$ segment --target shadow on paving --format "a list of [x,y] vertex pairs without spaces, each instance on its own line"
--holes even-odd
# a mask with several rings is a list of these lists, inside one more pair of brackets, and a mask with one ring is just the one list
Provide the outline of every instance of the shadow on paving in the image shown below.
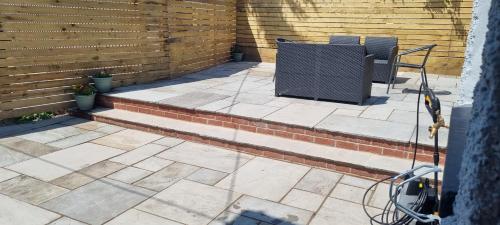
[[245,210],[243,211],[235,217],[227,216],[222,216],[218,218],[213,222],[218,225],[275,225],[297,225],[298,218],[292,215],[288,215],[289,218],[277,218],[269,215],[262,211]]

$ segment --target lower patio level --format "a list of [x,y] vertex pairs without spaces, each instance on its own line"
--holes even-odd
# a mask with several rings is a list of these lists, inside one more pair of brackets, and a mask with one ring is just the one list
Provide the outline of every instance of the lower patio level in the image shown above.
[[[49,121],[2,129],[3,134],[10,133],[8,137],[0,138],[0,224],[11,225],[76,225],[85,224],[162,225],[227,225],[284,225],[328,225],[333,224],[354,225],[369,224],[361,205],[363,194],[375,181],[317,168],[264,158],[216,147],[83,119],[64,116]],[[366,201],[372,213],[380,212],[388,198],[388,184],[381,183],[369,193]]]

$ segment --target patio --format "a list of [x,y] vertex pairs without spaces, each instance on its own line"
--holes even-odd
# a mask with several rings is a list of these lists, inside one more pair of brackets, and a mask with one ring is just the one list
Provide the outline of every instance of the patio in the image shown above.
[[[57,225],[98,224],[186,224],[199,225],[246,224],[250,225],[307,224],[317,225],[330,224],[368,224],[368,219],[364,215],[360,204],[362,195],[373,181],[330,171],[254,156],[225,149],[101,123],[64,116],[41,123],[16,127],[18,134],[0,140],[0,224],[32,225],[45,224]],[[380,184],[369,196],[369,211],[378,212],[387,200],[387,184]]]

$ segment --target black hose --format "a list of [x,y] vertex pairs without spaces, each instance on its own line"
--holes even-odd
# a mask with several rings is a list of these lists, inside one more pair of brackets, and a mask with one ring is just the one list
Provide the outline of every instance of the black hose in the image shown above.
[[[363,209],[366,214],[370,219],[370,224],[374,225],[374,223],[381,225],[406,225],[410,224],[414,219],[405,214],[399,219],[398,213],[399,211],[394,207],[392,218],[390,220],[390,214],[393,207],[393,203],[390,199],[385,206],[381,214],[378,214],[374,216],[370,215],[366,208],[366,204],[365,203],[366,197],[374,187],[383,182],[393,178],[394,177],[387,177],[377,182],[368,188],[366,192],[364,193],[362,203]],[[416,157],[418,149],[419,129],[419,122],[420,106],[422,90],[424,83],[421,83],[419,90],[417,103],[416,130],[416,134],[414,151],[411,169],[414,169],[416,161]],[[410,208],[415,211],[420,211],[424,204],[427,197],[427,191],[423,191],[419,193],[415,204]],[[392,196],[389,196],[392,198],[398,195],[400,193],[396,193]],[[380,216],[380,220],[376,219]]]

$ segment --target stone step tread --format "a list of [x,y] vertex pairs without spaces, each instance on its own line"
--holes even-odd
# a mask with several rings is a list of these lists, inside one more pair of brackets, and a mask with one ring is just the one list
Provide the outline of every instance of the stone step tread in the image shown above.
[[[117,109],[97,109],[90,113],[96,116],[141,124],[178,131],[221,140],[261,147],[265,147],[291,153],[319,158],[348,164],[355,165],[369,169],[383,171],[391,173],[398,173],[408,170],[411,165],[411,160],[380,155],[367,152],[357,151],[322,145],[279,137],[230,128],[197,123],[140,113]],[[417,161],[416,165],[426,164]]]

